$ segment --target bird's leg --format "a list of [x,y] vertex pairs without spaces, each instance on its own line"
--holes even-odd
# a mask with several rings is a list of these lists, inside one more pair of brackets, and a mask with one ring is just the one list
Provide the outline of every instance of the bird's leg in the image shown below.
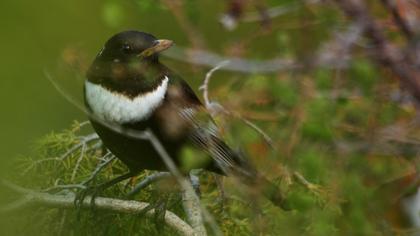
[[[162,231],[163,227],[166,224],[161,223],[164,222],[166,210],[168,207],[169,198],[171,197],[172,191],[169,186],[158,186],[151,189],[151,197],[149,201],[150,203],[146,208],[141,211],[138,215],[142,216],[142,215],[151,210],[154,210],[154,219],[157,231]],[[159,172],[162,173],[166,173],[164,172]]]
[[128,172],[128,173],[122,175],[110,180],[110,181],[101,184],[96,186],[88,186],[87,188],[83,189],[77,193],[75,199],[74,203],[77,208],[79,209],[87,195],[91,195],[91,204],[93,207],[95,197],[101,192],[110,187],[122,181],[132,177],[136,174],[132,172]]
[[165,194],[165,195],[158,197],[159,201],[155,202],[154,210],[155,212],[154,216],[155,224],[157,227],[158,231],[160,231],[164,228],[159,226],[166,225],[163,223],[165,220],[165,216],[168,204],[168,200],[169,196]]

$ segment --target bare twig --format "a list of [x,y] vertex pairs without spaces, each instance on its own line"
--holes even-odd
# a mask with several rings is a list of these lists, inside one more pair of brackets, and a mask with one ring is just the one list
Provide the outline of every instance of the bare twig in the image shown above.
[[[103,157],[103,161],[99,164],[98,165],[95,170],[94,170],[89,178],[85,180],[80,184],[85,185],[91,182],[98,174],[101,170],[114,160],[117,158],[111,153],[109,152]],[[106,159],[107,156],[111,156],[110,158]]]
[[0,209],[0,213],[6,212],[10,212],[21,208],[25,206],[31,202],[31,198],[25,196],[5,206],[2,206]]
[[332,38],[322,45],[318,53],[311,62],[312,66],[325,66],[331,68],[342,68],[346,67],[348,63],[351,59],[350,53],[352,48],[357,42],[361,38],[364,28],[364,26],[360,23],[354,23],[349,26],[343,31],[335,33]]
[[229,30],[233,30],[237,27],[239,22],[249,23],[250,22],[264,22],[289,13],[298,10],[304,4],[314,4],[319,2],[319,0],[307,0],[305,1],[296,1],[295,3],[291,3],[287,5],[276,6],[269,8],[264,7],[264,8],[257,6],[257,11],[241,13],[238,13],[238,10],[234,9],[231,9],[224,14],[219,17],[219,21],[225,29]]
[[167,172],[158,172],[148,176],[145,178],[139,183],[127,194],[127,198],[131,198],[139,192],[151,184],[165,178],[172,176],[171,173]]
[[73,153],[80,148],[86,146],[89,142],[100,139],[99,138],[99,136],[95,133],[93,133],[86,136],[83,136],[78,144],[75,145],[71,148],[59,158],[59,159],[63,160],[70,156]]
[[209,71],[207,72],[203,83],[198,89],[203,91],[203,97],[205,104],[205,105],[208,109],[211,105],[208,94],[208,87],[211,77],[212,76],[214,72],[227,65],[231,62],[227,60],[221,62]]
[[87,120],[85,121],[78,123],[80,122],[75,123],[78,125],[75,127],[77,130],[80,129],[85,126],[90,124],[90,121]]
[[406,38],[410,40],[413,36],[414,34],[410,27],[407,23],[404,18],[400,13],[397,8],[395,0],[381,0],[388,10],[389,11],[390,11],[393,16],[394,20],[401,30],[406,37]]
[[240,115],[235,115],[240,119],[247,125],[261,135],[266,143],[273,149],[275,149],[275,147],[274,143],[269,135],[266,133],[259,127],[256,124],[245,118]]
[[67,184],[63,185],[57,185],[47,188],[41,191],[44,192],[50,192],[54,190],[69,189],[86,189],[86,186],[82,184]]
[[168,154],[163,146],[151,130],[147,129],[145,133],[152,145],[164,162],[168,169],[176,178],[176,179],[183,189],[183,199],[184,209],[186,212],[190,223],[194,230],[197,235],[207,235],[206,230],[203,223],[202,213],[205,214],[207,220],[210,224],[215,232],[216,233],[220,232],[214,220],[207,211],[204,207],[202,207],[199,199],[191,185],[181,174],[173,161]]
[[303,175],[296,171],[294,172],[293,173],[293,177],[309,191],[318,197],[322,196],[325,192],[322,188],[321,186],[314,184],[310,182],[303,177]]
[[44,73],[46,77],[49,81],[60,94],[61,95],[68,101],[77,108],[82,111],[86,114],[87,114],[91,113],[87,111],[80,102],[76,101],[76,99],[63,89],[59,84],[47,70],[44,70]]
[[75,178],[80,165],[84,157],[85,152],[86,148],[86,144],[82,143],[84,144],[82,145],[79,158],[78,158],[74,168],[71,176],[70,181],[73,182]]
[[229,57],[222,55],[209,51],[201,50],[197,49],[185,48],[178,46],[174,46],[170,49],[163,53],[163,55],[176,60],[185,62],[196,65],[209,66],[207,67],[213,68],[218,65],[222,61],[230,61],[229,65],[225,66],[223,70],[226,70],[247,73],[277,73],[283,70],[290,70],[297,69],[302,67],[302,65],[289,58],[276,58],[265,60],[261,60],[247,59],[236,57]]
[[[23,195],[22,200],[12,203],[11,207],[1,209],[3,214],[17,208],[23,207],[29,204],[37,204],[56,208],[74,208],[74,201],[75,197],[74,194],[58,195],[38,192],[18,186],[6,181],[2,180],[1,183],[13,190]],[[95,207],[99,209],[131,214],[141,213],[149,204],[145,202],[132,201],[99,197],[94,198]],[[189,236],[196,235],[192,228],[175,214],[169,211],[166,211],[164,220],[166,224],[179,233],[179,234]],[[91,197],[86,197],[80,206],[87,208],[91,207]],[[153,209],[144,214],[148,217],[154,217],[154,211]]]
[[36,160],[32,162],[31,163],[28,167],[23,170],[21,174],[24,175],[34,168],[36,166],[42,163],[52,161],[61,161],[61,159],[59,158],[44,158],[46,159]]
[[[24,175],[36,166],[44,162],[55,161],[62,161],[69,157],[70,156],[80,148],[82,148],[83,149],[78,161],[80,161],[83,156],[84,152],[87,151],[86,147],[88,143],[99,139],[99,136],[95,133],[89,135],[81,137],[79,143],[76,144],[69,149],[69,150],[59,157],[47,158],[39,160],[33,161],[23,172],[22,170],[22,175]],[[73,170],[77,171],[77,167]]]
[[203,97],[206,109],[210,112],[211,116],[213,117],[221,113],[232,116],[238,118],[261,135],[268,145],[274,149],[274,145],[272,139],[260,128],[255,124],[249,120],[243,117],[237,113],[231,112],[226,109],[220,104],[216,102],[210,101],[208,93],[208,87],[211,79],[214,72],[227,65],[231,62],[227,61],[221,61],[218,65],[207,72],[203,84],[198,89],[203,91]]
[[189,178],[191,182],[191,184],[193,188],[194,189],[197,196],[200,197],[201,197],[200,182],[199,178],[197,174],[197,173],[194,172],[194,170],[191,170],[189,174]]
[[[272,18],[278,17],[296,10],[304,4],[315,4],[319,2],[321,0],[308,0],[304,1],[298,1],[294,3],[292,3],[286,6],[276,6],[265,10],[267,17]],[[260,21],[261,19],[261,13],[259,12],[248,12],[250,13],[245,13],[243,17],[242,16],[241,21],[246,22],[251,22]]]

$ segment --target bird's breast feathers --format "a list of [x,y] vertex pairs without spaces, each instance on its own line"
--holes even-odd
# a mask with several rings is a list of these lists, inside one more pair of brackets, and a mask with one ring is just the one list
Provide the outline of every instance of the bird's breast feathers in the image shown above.
[[86,100],[94,115],[101,119],[111,122],[120,123],[118,124],[138,122],[147,119],[164,100],[168,87],[169,79],[166,75],[160,85],[152,91],[137,96],[133,98],[128,97],[118,93],[109,90],[97,84],[87,81],[85,83],[85,92]]

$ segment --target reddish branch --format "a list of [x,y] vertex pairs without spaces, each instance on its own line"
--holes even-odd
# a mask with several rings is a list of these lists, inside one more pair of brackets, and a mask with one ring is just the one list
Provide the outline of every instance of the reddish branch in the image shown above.
[[374,52],[372,55],[377,62],[387,67],[398,77],[399,77],[402,84],[413,96],[420,103],[420,75],[419,71],[415,66],[416,62],[412,59],[413,57],[408,53],[412,53],[415,50],[407,50],[405,52],[389,42],[385,36],[383,31],[379,25],[370,14],[364,1],[360,0],[336,0],[336,1],[347,16],[363,25],[364,27],[364,31],[368,37],[373,43],[375,47],[373,48]]
[[404,18],[400,13],[400,12],[397,7],[396,2],[395,0],[382,0],[383,3],[388,10],[389,11],[391,12],[396,23],[399,27],[406,37],[406,38],[410,39],[412,38],[414,34],[410,27],[407,23]]

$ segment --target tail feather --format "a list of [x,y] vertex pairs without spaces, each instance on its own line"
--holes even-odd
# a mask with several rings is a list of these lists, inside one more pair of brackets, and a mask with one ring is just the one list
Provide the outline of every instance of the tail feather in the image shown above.
[[258,173],[248,160],[242,155],[234,151],[212,132],[208,129],[204,129],[200,126],[197,126],[191,137],[193,142],[207,152],[213,158],[214,162],[221,173],[238,177],[240,181],[254,189],[260,190],[266,198],[270,200],[275,205],[285,210],[290,210],[290,207],[286,199],[284,194],[280,188],[265,178],[265,177]]

